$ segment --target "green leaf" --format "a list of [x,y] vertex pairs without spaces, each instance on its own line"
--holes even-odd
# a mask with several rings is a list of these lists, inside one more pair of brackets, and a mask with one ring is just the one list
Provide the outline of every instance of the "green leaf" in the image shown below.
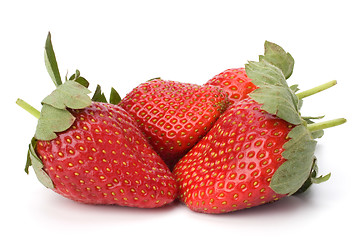
[[33,168],[36,175],[39,181],[46,187],[52,189],[54,189],[54,185],[51,179],[47,173],[42,169],[37,168]]
[[311,178],[312,183],[317,184],[319,184],[325,182],[329,180],[331,176],[331,173],[328,174],[324,176],[321,175],[321,176],[314,178],[316,177]]
[[284,151],[282,155],[286,160],[275,172],[270,183],[270,187],[278,194],[293,194],[301,188],[306,189],[315,181],[321,182],[326,180],[329,176],[315,178],[316,172],[314,161],[315,157],[314,155],[316,144],[315,138],[322,136],[322,132],[317,131],[326,127],[335,126],[345,122],[345,119],[332,120],[330,123],[306,125],[311,119],[302,118],[299,110],[302,105],[302,101],[295,93],[298,89],[297,84],[289,87],[286,80],[292,74],[294,61],[290,54],[285,52],[282,48],[275,44],[266,41],[265,46],[265,55],[259,57],[259,62],[249,62],[245,67],[247,75],[258,88],[248,95],[263,106],[260,107],[267,112],[295,125],[288,135],[289,140],[283,145]]
[[81,71],[77,70],[76,69],[75,74],[72,75],[69,80],[75,80],[80,77],[80,72]]
[[78,83],[87,88],[89,87],[89,83],[85,78],[80,76],[80,71],[78,70],[76,70],[75,74],[71,75],[71,78],[70,76],[69,81],[74,81]]
[[281,194],[294,194],[297,190],[301,188],[311,173],[315,156],[314,155],[316,145],[316,141],[312,139],[311,133],[307,129],[304,125],[298,125],[289,132],[288,137],[291,139],[282,146],[285,150],[282,155],[287,161],[281,165],[278,169],[274,174],[271,181],[270,186],[276,193]]
[[107,103],[107,102],[106,98],[104,94],[101,90],[101,86],[99,85],[97,85],[97,87],[91,100],[96,102],[100,102]]
[[28,158],[28,162],[30,159],[30,163],[27,162],[26,167],[26,171],[28,174],[28,169],[31,164],[37,177],[40,182],[46,187],[52,189],[54,188],[54,185],[51,179],[47,173],[43,170],[44,165],[43,164],[39,157],[37,155],[35,151],[35,147],[37,143],[36,139],[34,137],[31,141],[30,145],[29,143]]
[[51,140],[57,137],[56,133],[64,131],[71,127],[76,118],[68,111],[64,109],[59,109],[47,104],[43,104],[36,130],[35,134],[35,138],[39,140]]
[[311,133],[313,138],[313,139],[317,139],[323,137],[324,133],[324,130],[319,130]]
[[91,92],[86,88],[77,82],[71,81],[67,81],[62,84],[42,101],[43,104],[47,104],[59,109],[64,109],[68,108],[75,109],[81,109],[90,106],[92,102],[90,98],[87,94]]
[[281,70],[275,66],[264,60],[260,60],[259,62],[251,61],[248,62],[245,66],[246,73],[251,75],[252,82],[256,85],[260,87],[269,84],[277,86],[287,86],[286,80]]
[[119,102],[120,104],[121,98],[118,92],[113,88],[111,88],[111,90],[109,102],[112,104],[117,105]]
[[29,168],[32,164],[31,165],[30,151],[28,151],[26,164],[24,170],[28,175],[29,173]]
[[89,87],[89,83],[85,78],[80,76],[81,77],[76,78],[74,81],[78,83],[87,88]]
[[322,116],[311,117],[313,116],[304,116],[302,117],[308,124],[311,123],[315,123],[311,120],[313,119],[318,120],[318,119],[322,119],[326,116],[324,115],[320,115]]
[[297,97],[294,92],[290,89],[282,72],[280,69],[264,60],[259,61],[261,62],[250,62],[245,66],[247,75],[251,78],[254,84],[259,87],[248,95],[253,99],[262,105],[262,109],[283,119],[288,122],[296,125],[301,124],[302,120],[298,108],[299,101]]
[[56,86],[60,86],[62,83],[60,73],[58,67],[58,66],[53,48],[51,40],[51,35],[49,31],[46,41],[45,46],[45,50],[44,55],[46,68],[49,74],[55,85]]
[[308,190],[313,183],[312,180],[312,178],[316,177],[318,170],[318,168],[316,162],[316,157],[314,157],[314,161],[312,169],[310,175],[304,183],[294,194],[299,194],[304,192]]
[[290,89],[295,93],[299,91],[301,89],[298,88],[298,84],[297,84],[290,86]]
[[[37,127],[36,129],[35,138],[39,140],[49,140],[53,139],[57,137],[56,133],[64,131],[71,127],[76,118],[68,111],[68,108],[73,109],[82,109],[87,107],[91,105],[92,101],[88,95],[90,92],[87,88],[76,82],[72,80],[65,82],[59,86],[49,95],[43,99],[42,103],[43,105]],[[77,71],[74,76],[73,79],[79,78],[81,72]]]
[[38,169],[42,169],[44,166],[41,160],[39,159],[34,150],[30,151],[30,156],[32,167],[35,169],[33,170]]
[[299,99],[297,107],[298,111],[300,111],[300,109],[301,109],[303,104],[303,100],[301,99]]
[[[290,86],[291,91],[296,95],[296,94],[300,89],[298,88],[298,84],[297,84]],[[299,112],[303,104],[303,100],[298,98],[298,101],[297,108]]]
[[274,43],[267,41],[266,41],[264,45],[265,49],[265,52],[263,56],[259,56],[259,60],[261,61],[262,59],[281,69],[286,79],[288,79],[291,75],[293,71],[294,64],[294,60],[292,56],[288,53],[281,47]]

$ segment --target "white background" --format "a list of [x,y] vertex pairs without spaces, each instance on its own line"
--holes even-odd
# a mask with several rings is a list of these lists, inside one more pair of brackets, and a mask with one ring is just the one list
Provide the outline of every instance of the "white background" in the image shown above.
[[[186,238],[217,239],[288,239],[318,238],[350,236],[358,237],[359,193],[359,122],[357,113],[359,108],[359,27],[360,19],[357,1],[210,1],[65,1],[12,1],[0,1],[0,31],[1,139],[0,197],[1,239],[21,239],[26,236],[32,239],[125,239],[182,239]],[[111,206],[93,206],[76,203],[66,199],[43,187],[37,180],[33,171],[27,176],[23,170],[26,159],[27,146],[35,130],[37,120],[14,104],[18,96],[40,109],[40,101],[55,88],[46,71],[43,57],[44,43],[49,30],[52,34],[53,43],[62,78],[68,70],[70,76],[77,68],[92,83],[89,89],[94,90],[97,83],[101,83],[107,95],[112,85],[123,96],[141,82],[156,77],[172,80],[202,84],[215,75],[228,68],[243,66],[249,60],[257,60],[257,56],[263,53],[264,40],[275,42],[291,53],[295,60],[294,74],[289,80],[289,84],[300,83],[300,88],[304,90],[334,79],[338,80],[338,86],[305,100],[303,115],[326,115],[325,120],[344,116],[348,120],[347,124],[326,131],[325,136],[319,140],[317,152],[321,174],[333,173],[329,182],[314,186],[308,193],[287,198],[273,204],[224,215],[208,215],[191,212],[184,205],[176,203],[161,209],[146,210]]]

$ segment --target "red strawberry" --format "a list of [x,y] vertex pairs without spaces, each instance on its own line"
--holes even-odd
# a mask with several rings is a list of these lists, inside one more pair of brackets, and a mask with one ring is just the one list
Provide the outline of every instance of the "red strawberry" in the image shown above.
[[232,104],[245,98],[249,96],[247,95],[257,88],[251,81],[248,77],[246,73],[245,68],[232,68],[225,71],[217,75],[208,81],[205,85],[217,86],[223,89],[228,95],[229,100],[230,104]]
[[200,86],[195,84],[183,83],[172,81],[167,81],[160,79],[154,79],[140,85],[127,94],[120,104],[137,122],[139,127],[147,137],[150,143],[156,151],[168,165],[170,168],[196,144],[207,132],[226,107],[227,101],[226,95],[218,88],[213,86]]
[[[320,137],[323,129],[344,123],[346,119],[338,119],[320,123],[313,123],[307,118],[302,118],[299,112],[300,102],[299,96],[306,96],[302,94],[297,95],[287,85],[283,70],[263,59],[258,62],[251,62],[246,65],[246,71],[258,88],[251,93],[250,97],[233,104],[219,118],[213,127],[202,140],[197,143],[176,165],[173,171],[179,183],[180,193],[180,198],[191,210],[208,213],[223,213],[251,207],[274,201],[301,190],[305,190],[312,183],[319,183],[327,180],[331,175],[316,177],[317,169],[314,153],[316,145],[314,138]],[[309,92],[315,93],[320,88],[315,88]]]
[[113,204],[136,207],[149,208],[158,207],[171,202],[176,198],[176,183],[170,171],[162,160],[151,148],[127,112],[120,107],[111,104],[101,103],[93,103],[89,107],[79,110],[70,110],[76,119],[73,125],[67,130],[58,134],[58,138],[48,141],[38,141],[35,148],[37,154],[44,165],[43,169],[50,177],[54,185],[54,191],[70,199],[81,202],[95,204]]
[[171,172],[163,161],[150,146],[132,118],[122,107],[113,104],[93,102],[87,95],[89,91],[77,82],[87,83],[78,72],[63,84],[58,73],[56,61],[53,53],[49,34],[46,46],[47,64],[57,86],[56,90],[43,100],[41,114],[21,101],[17,103],[39,118],[35,136],[30,144],[25,172],[32,166],[39,180],[47,187],[67,198],[84,203],[95,204],[114,204],[118,205],[145,208],[159,207],[171,202],[177,197],[177,184]]
[[261,105],[250,99],[246,99],[231,106],[202,140],[182,159],[177,163],[174,173],[180,184],[181,193],[180,198],[190,209],[201,212],[214,213],[227,212],[258,205],[267,202],[277,200],[285,196],[274,192],[269,186],[271,178],[280,165],[286,161],[281,155],[284,151],[283,146],[288,140],[287,135],[294,126],[260,109]]
[[[225,71],[217,75],[208,81],[205,85],[210,85],[217,86],[224,90],[228,95],[229,100],[230,104],[241,100],[248,97],[248,94],[254,91],[257,87],[246,74],[245,68],[232,68]],[[281,69],[286,79],[291,76],[294,64],[294,61],[291,55],[287,53],[279,46],[270,42],[266,41],[265,44],[265,52],[263,56],[260,56],[260,59],[263,59],[274,65],[275,65]]]
[[[249,98],[234,104],[222,115],[214,126],[202,140],[189,151],[187,155],[176,164],[174,172],[180,187],[180,198],[191,210],[208,213],[220,213],[233,211],[251,207],[274,201],[287,196],[290,192],[280,193],[275,192],[270,185],[272,178],[281,165],[288,160],[283,155],[286,143],[290,140],[289,134],[295,126],[261,109],[261,105]],[[308,176],[312,173],[313,160],[307,170]]]

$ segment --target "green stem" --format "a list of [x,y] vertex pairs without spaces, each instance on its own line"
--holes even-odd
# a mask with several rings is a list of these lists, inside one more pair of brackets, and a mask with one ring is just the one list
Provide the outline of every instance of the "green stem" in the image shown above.
[[29,104],[23,100],[21,99],[17,99],[16,104],[18,105],[31,114],[38,119],[40,118],[40,112]]
[[320,130],[337,126],[342,124],[346,122],[346,119],[344,118],[337,118],[339,119],[328,120],[330,121],[325,121],[317,123],[308,124],[307,127],[310,132],[314,132]]
[[296,94],[299,99],[302,99],[309,96],[313,95],[329,88],[337,84],[337,81],[335,80],[331,81],[326,83],[313,88]]

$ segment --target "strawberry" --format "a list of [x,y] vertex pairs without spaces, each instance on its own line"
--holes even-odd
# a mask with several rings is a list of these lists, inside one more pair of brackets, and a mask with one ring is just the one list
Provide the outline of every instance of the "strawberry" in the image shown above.
[[[329,83],[298,94],[287,85],[284,70],[288,62],[281,49],[280,53],[268,59],[260,58],[260,62],[249,62],[246,66],[246,72],[257,88],[248,97],[231,105],[219,118],[213,127],[202,140],[197,143],[176,165],[173,171],[179,184],[180,192],[180,199],[193,211],[208,213],[220,213],[229,212],[256,206],[275,201],[300,191],[304,191],[313,183],[319,183],[328,180],[330,175],[316,177],[317,171],[316,157],[314,155],[316,144],[315,138],[322,137],[322,129],[344,123],[345,119],[337,119],[319,123],[313,123],[311,119],[317,118],[305,118],[300,115],[299,111],[303,98],[328,87]],[[273,57],[277,60],[271,61]]]
[[232,104],[243,99],[247,97],[249,93],[250,93],[257,88],[251,81],[248,77],[246,73],[245,68],[231,68],[233,69],[228,69],[222,72],[211,79],[204,84],[207,85],[217,86],[223,89],[228,95],[229,103]]
[[285,196],[284,194],[276,194],[269,186],[272,175],[285,160],[281,155],[284,150],[283,145],[288,141],[287,136],[294,126],[260,109],[261,105],[248,98],[231,106],[217,122],[209,132],[176,166],[174,173],[180,183],[181,191],[181,200],[185,202],[188,207],[195,211],[209,212],[214,213],[227,212],[244,208],[279,199]]
[[114,204],[126,206],[149,208],[161,206],[174,200],[176,196],[176,183],[171,173],[165,164],[151,148],[136,126],[134,121],[125,110],[118,106],[110,104],[93,102],[90,106],[80,110],[70,110],[71,114],[75,117],[75,121],[70,128],[58,134],[56,138],[48,141],[38,140],[34,147],[36,153],[43,165],[43,170],[50,178],[54,186],[53,190],[61,195],[73,200],[85,203],[98,204]]
[[158,79],[153,79],[138,86],[125,96],[125,98],[119,104],[134,118],[154,149],[162,158],[170,168],[194,146],[206,133],[211,127],[226,107],[227,103],[227,97],[219,88],[212,86],[200,86],[195,84],[183,83]]
[[31,112],[39,119],[35,135],[29,146],[27,165],[24,170],[28,173],[29,166],[32,166],[40,182],[57,193],[65,197],[79,202],[91,204],[113,204],[132,207],[147,208],[159,207],[171,202],[177,197],[177,185],[173,175],[163,161],[150,146],[133,119],[122,107],[108,103],[93,102],[88,95],[90,91],[80,83],[88,85],[86,80],[80,76],[78,71],[69,80],[62,83],[58,72],[49,34],[47,39],[45,55],[48,69],[57,87],[53,92],[42,101],[41,114],[19,99],[18,104]]
[[[215,76],[204,84],[209,85],[217,86],[224,90],[228,95],[229,103],[232,104],[245,98],[247,98],[249,93],[253,92],[257,87],[246,74],[245,68],[234,68],[228,69]],[[263,56],[260,56],[260,59],[264,59],[273,64],[277,64],[279,68],[283,71],[286,79],[291,76],[294,63],[292,56],[284,51],[277,45],[267,41],[265,43],[265,52]],[[280,59],[286,59],[286,64],[282,64]]]

